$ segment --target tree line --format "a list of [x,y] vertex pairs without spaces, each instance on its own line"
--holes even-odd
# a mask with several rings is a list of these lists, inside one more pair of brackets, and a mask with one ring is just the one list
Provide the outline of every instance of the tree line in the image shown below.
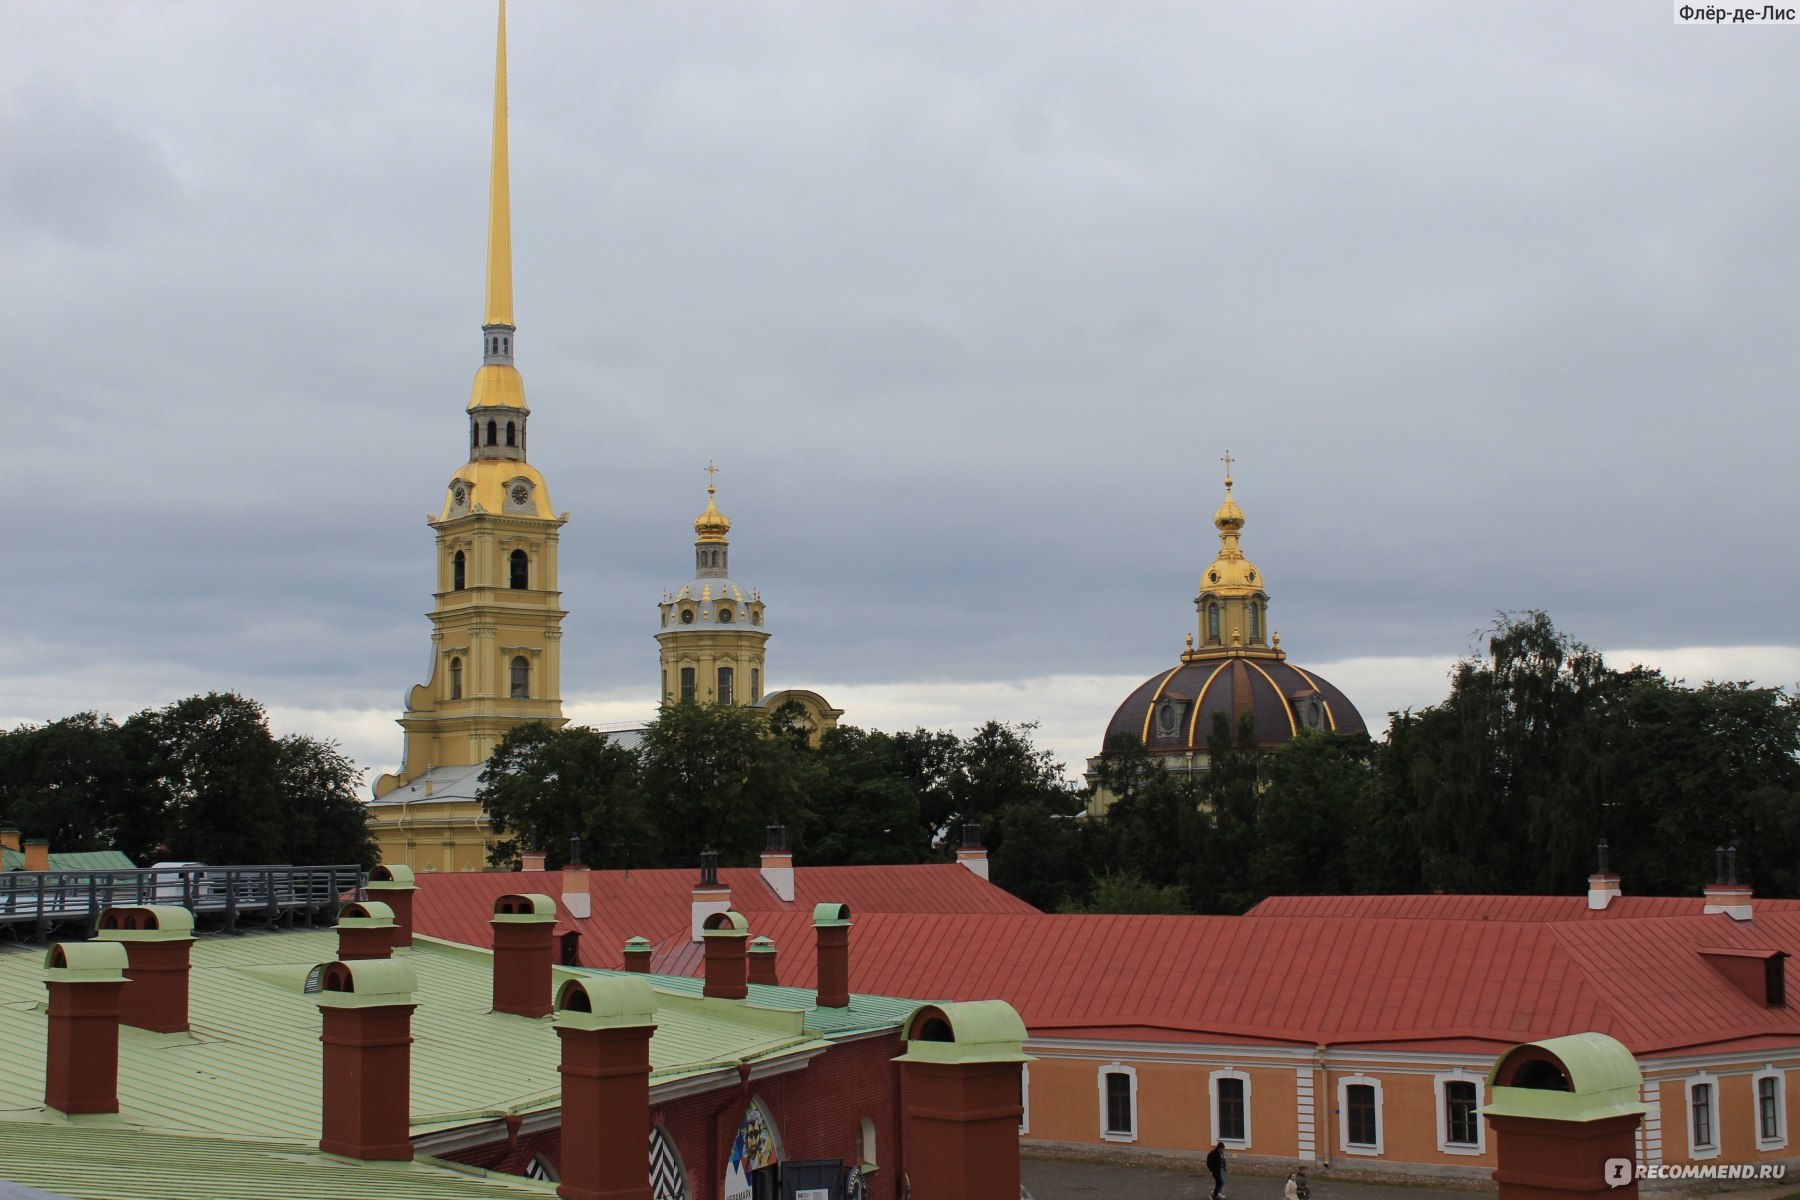
[[133,714],[122,724],[93,711],[0,732],[0,822],[49,842],[52,852],[118,849],[142,866],[158,861],[197,861],[213,863],[372,864],[377,860],[366,809],[357,796],[362,772],[331,742],[301,735],[273,736],[262,705],[232,693],[209,693]]
[[[1602,838],[1629,894],[1693,895],[1712,876],[1715,846],[1737,844],[1739,876],[1765,895],[1800,896],[1800,700],[1785,690],[1724,681],[1693,686],[1646,668],[1616,669],[1536,612],[1499,619],[1483,651],[1455,665],[1442,703],[1390,715],[1383,740],[1307,732],[1271,751],[1258,748],[1252,719],[1214,721],[1204,774],[1170,773],[1132,739],[1114,741],[1094,761],[1095,783],[1114,799],[1104,816],[1086,816],[1089,797],[1033,739],[1033,726],[990,721],[967,736],[922,728],[894,733],[840,725],[811,740],[800,713],[672,701],[632,743],[580,726],[517,725],[499,744],[481,776],[480,800],[498,836],[491,858],[502,868],[536,845],[557,868],[579,836],[583,860],[597,868],[693,867],[707,846],[728,866],[756,863],[769,825],[781,825],[801,866],[951,861],[966,826],[978,827],[995,882],[1045,910],[1240,913],[1267,895],[1426,892],[1578,894]],[[92,712],[0,733],[0,819],[63,850],[120,848],[139,862],[374,862],[358,768],[330,741],[272,734],[260,704],[217,692],[134,714],[121,724]]]
[[840,725],[809,745],[793,714],[680,702],[666,704],[633,749],[585,727],[519,726],[500,744],[483,777],[482,804],[506,837],[493,852],[503,865],[534,840],[557,866],[575,834],[590,866],[692,866],[704,844],[727,864],[756,862],[767,824],[783,824],[800,865],[924,862],[953,859],[964,824],[979,825],[995,882],[1040,907],[1069,911],[1240,913],[1268,895],[1427,892],[1578,894],[1604,838],[1629,893],[1691,896],[1712,877],[1715,845],[1737,844],[1741,877],[1767,895],[1800,895],[1800,701],[1783,689],[1713,681],[1694,687],[1642,666],[1619,671],[1536,612],[1500,618],[1482,652],[1456,664],[1441,704],[1390,714],[1385,739],[1308,732],[1271,750],[1258,748],[1253,718],[1214,720],[1204,774],[1169,773],[1132,738],[1116,740],[1095,760],[1095,784],[1114,798],[1104,817],[1084,816],[1089,798],[1032,739],[1032,726],[989,722],[967,737],[922,729],[897,734]]

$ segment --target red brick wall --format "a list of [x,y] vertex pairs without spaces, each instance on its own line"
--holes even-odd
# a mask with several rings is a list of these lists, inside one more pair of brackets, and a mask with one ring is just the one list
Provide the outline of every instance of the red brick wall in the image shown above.
[[[904,1050],[897,1032],[833,1045],[803,1070],[753,1081],[746,1096],[734,1085],[652,1107],[652,1122],[665,1126],[681,1154],[687,1174],[690,1200],[718,1200],[722,1193],[725,1161],[750,1098],[759,1098],[777,1128],[784,1159],[840,1159],[853,1166],[858,1158],[861,1119],[868,1117],[875,1125],[877,1170],[868,1176],[870,1200],[898,1200],[902,1170],[900,1069],[891,1061]],[[485,1169],[521,1174],[538,1153],[560,1168],[560,1129],[520,1138],[515,1146],[502,1141],[440,1156]]]

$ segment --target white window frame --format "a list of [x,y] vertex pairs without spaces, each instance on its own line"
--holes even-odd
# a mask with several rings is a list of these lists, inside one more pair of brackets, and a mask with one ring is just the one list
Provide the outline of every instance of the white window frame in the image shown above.
[[865,1174],[871,1173],[878,1168],[877,1149],[877,1133],[873,1120],[867,1116],[860,1118],[858,1131],[859,1151],[859,1164],[863,1169]]
[[[1719,1124],[1719,1078],[1703,1071],[1684,1080],[1682,1120],[1690,1160],[1704,1160],[1719,1157],[1722,1139]],[[1713,1140],[1710,1145],[1695,1145],[1694,1140],[1694,1090],[1701,1086],[1708,1087],[1709,1123]]]
[[[1759,1152],[1786,1149],[1788,1137],[1787,1104],[1785,1081],[1785,1070],[1766,1065],[1763,1069],[1751,1074],[1752,1100],[1756,1146]],[[1762,1133],[1761,1108],[1761,1082],[1765,1079],[1775,1080],[1776,1114],[1777,1132],[1775,1138],[1765,1138]]]
[[1030,1078],[1029,1063],[1021,1064],[1020,1086],[1021,1112],[1019,1124],[1019,1133],[1024,1134],[1029,1133],[1030,1119]]
[[[1101,1067],[1097,1074],[1100,1136],[1103,1140],[1115,1142],[1135,1142],[1138,1137],[1138,1080],[1135,1068],[1115,1062]],[[1107,1080],[1110,1075],[1125,1075],[1129,1080],[1129,1104],[1131,1127],[1127,1132],[1115,1132],[1108,1129],[1108,1107]]]
[[[1452,1155],[1478,1156],[1486,1152],[1485,1123],[1480,1114],[1485,1092],[1485,1076],[1459,1067],[1452,1071],[1435,1075],[1433,1081],[1436,1113],[1437,1145],[1441,1153]],[[1449,1142],[1450,1129],[1447,1108],[1447,1085],[1453,1082],[1473,1083],[1476,1091],[1476,1113],[1475,1118],[1476,1140],[1474,1144]]]
[[[1210,1072],[1208,1078],[1210,1127],[1208,1145],[1213,1145],[1222,1141],[1227,1147],[1241,1150],[1250,1148],[1253,1136],[1252,1119],[1252,1080],[1249,1074],[1241,1070],[1223,1069]],[[1244,1134],[1242,1139],[1225,1138],[1220,1134],[1220,1117],[1219,1082],[1223,1079],[1240,1080],[1243,1086]]]
[[[1381,1156],[1385,1149],[1384,1099],[1382,1081],[1372,1076],[1354,1075],[1339,1078],[1337,1089],[1338,1128],[1340,1136],[1340,1148],[1343,1153],[1362,1156]],[[1348,1088],[1357,1085],[1372,1086],[1375,1112],[1376,1141],[1373,1145],[1350,1142],[1350,1123],[1348,1115]]]

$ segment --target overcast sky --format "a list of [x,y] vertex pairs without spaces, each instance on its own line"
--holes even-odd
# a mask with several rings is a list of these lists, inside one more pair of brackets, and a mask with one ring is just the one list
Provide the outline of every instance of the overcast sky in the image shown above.
[[[768,686],[812,687],[875,728],[1041,720],[1044,743],[1076,767],[1131,684],[1174,663],[1209,559],[1226,449],[1284,649],[1344,688],[1375,728],[1389,709],[1441,700],[1448,666],[1502,610],[1542,608],[1576,638],[1691,678],[1800,679],[1795,610],[1800,278],[1800,27],[1675,27],[1668,3],[611,3],[514,0],[509,17],[518,354],[533,410],[532,459],[570,519],[562,538],[565,708],[596,723],[648,717],[657,693],[656,600],[687,579],[710,458],[733,530],[733,576],[769,603]],[[493,0],[403,3],[0,0],[0,333],[6,368],[0,725],[165,703],[197,691],[235,689],[268,703],[280,728],[336,738],[373,773],[397,763],[401,696],[427,669],[433,538],[423,519],[466,454],[464,407],[479,355],[494,36]]]

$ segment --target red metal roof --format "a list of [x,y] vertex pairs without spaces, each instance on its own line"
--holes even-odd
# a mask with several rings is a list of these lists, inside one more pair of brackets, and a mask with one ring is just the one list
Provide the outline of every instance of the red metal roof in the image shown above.
[[[1037,1037],[1460,1048],[1493,1047],[1586,1030],[1610,1033],[1637,1053],[1692,1053],[1710,1049],[1800,1043],[1800,1010],[1759,1006],[1708,964],[1701,949],[1778,950],[1800,958],[1800,903],[1758,900],[1752,923],[1700,912],[1700,898],[1625,898],[1591,921],[1583,897],[1278,897],[1246,917],[1042,914],[955,865],[798,870],[795,902],[776,899],[754,868],[719,872],[753,933],[776,941],[782,984],[816,986],[812,904],[834,899],[852,907],[851,986],[857,992],[940,1000],[1007,999]],[[703,957],[690,935],[693,874],[685,870],[593,874],[593,917],[581,922],[584,964],[616,968],[625,938],[649,937],[658,973],[698,975]],[[492,898],[521,888],[560,893],[560,874],[422,876],[415,908],[419,931],[485,946]],[[1328,911],[1283,915],[1287,905]]]
[[[1602,910],[1589,909],[1585,896],[1523,895],[1420,894],[1409,895],[1271,896],[1250,910],[1249,917],[1339,916],[1514,921],[1555,921],[1701,915],[1706,901],[1702,896],[1682,897],[1618,896]],[[1800,911],[1800,900],[1755,899],[1757,911]]]

